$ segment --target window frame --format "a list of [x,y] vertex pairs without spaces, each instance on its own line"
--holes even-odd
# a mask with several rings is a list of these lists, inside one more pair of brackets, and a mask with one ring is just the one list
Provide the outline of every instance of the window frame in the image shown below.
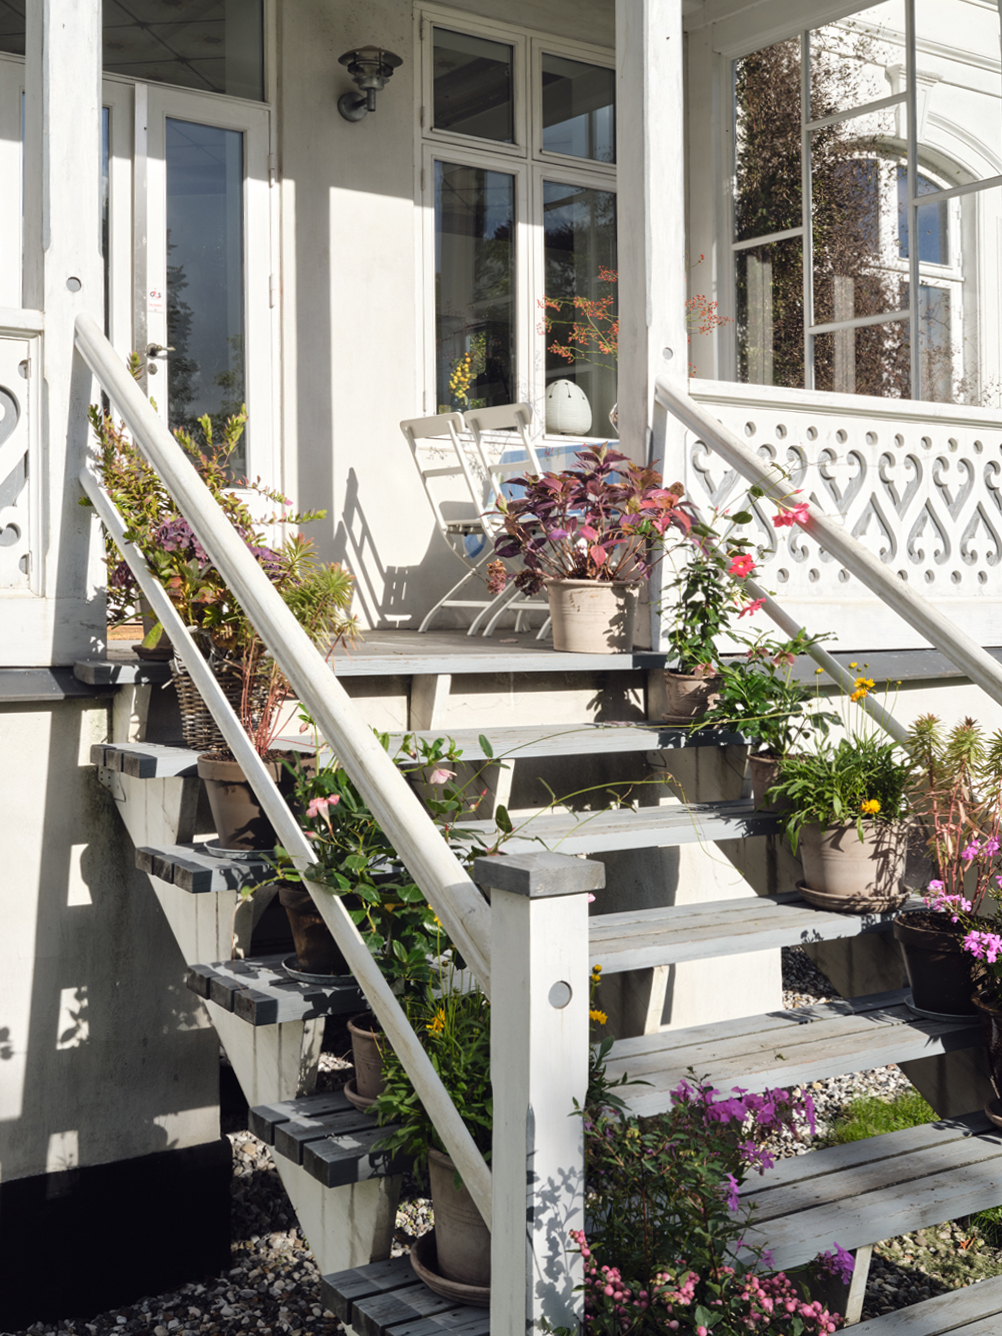
[[[737,256],[740,251],[766,245],[785,236],[801,236],[804,244],[804,389],[816,392],[814,382],[813,337],[823,331],[853,327],[853,322],[827,322],[820,328],[813,319],[813,259],[808,221],[810,172],[806,170],[805,145],[816,125],[805,108],[806,80],[801,78],[801,152],[803,189],[801,227],[738,242],[735,237],[736,197],[736,121],[735,64],[745,56],[782,41],[799,40],[802,72],[806,67],[808,43],[815,28],[855,16],[866,4],[837,5],[830,15],[815,14],[811,28],[802,20],[756,35],[746,32],[732,41],[723,40],[711,57],[724,94],[720,101],[724,109],[714,136],[716,153],[723,146],[715,188],[719,238],[718,285],[733,308],[736,322],[721,329],[716,349],[719,378],[743,385],[739,377],[739,355],[736,320]],[[918,176],[946,179],[944,170],[918,138],[919,115],[914,0],[905,0],[906,32],[902,35],[903,83],[894,84],[890,96],[853,107],[823,121],[850,120],[871,109],[891,109],[897,114],[898,134],[889,136],[881,160],[899,162],[908,169],[909,236],[916,235],[917,209],[923,204],[944,201],[949,205],[950,262],[946,267],[919,260],[916,246],[905,260],[897,256],[895,225],[886,241],[881,230],[879,264],[909,282],[909,293],[922,286],[948,287],[951,292],[951,342],[955,375],[963,375],[964,277],[960,264],[965,242],[959,197],[1002,187],[1002,175],[972,177],[966,169],[959,170],[960,182],[920,197],[916,192]],[[922,398],[918,309],[908,306],[881,319],[907,318],[910,324],[912,354],[911,385],[919,390],[913,402],[936,402]],[[874,316],[863,321],[876,324]]]
[[[515,400],[532,404],[538,428],[546,442],[567,443],[569,436],[545,432],[545,342],[537,301],[545,292],[545,241],[543,219],[543,180],[617,193],[617,165],[542,150],[542,52],[615,70],[614,51],[433,6],[422,6],[415,14],[416,35],[421,53],[421,76],[416,82],[416,171],[415,205],[419,220],[417,241],[421,296],[416,310],[418,398],[427,414],[437,414],[435,314],[435,161],[443,161],[511,174],[515,177]],[[450,131],[436,131],[431,123],[433,112],[433,30],[436,26],[516,46],[513,91],[523,101],[513,109],[517,140],[522,124],[522,142],[510,145]],[[609,440],[611,431],[595,433],[594,421],[591,435],[577,440]],[[518,49],[523,52],[520,73]]]

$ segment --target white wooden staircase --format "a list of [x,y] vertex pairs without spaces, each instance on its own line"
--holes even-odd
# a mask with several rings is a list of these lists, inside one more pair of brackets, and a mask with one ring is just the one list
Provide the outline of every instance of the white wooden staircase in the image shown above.
[[[378,1131],[339,1094],[312,1094],[325,1017],[364,1005],[357,988],[323,989],[289,980],[277,958],[250,955],[251,934],[274,888],[241,904],[238,891],[270,875],[263,860],[227,858],[207,851],[205,838],[195,838],[195,755],[181,747],[126,743],[94,748],[92,758],[117,800],[136,848],[137,865],[147,872],[188,964],[188,985],[202,997],[251,1107],[250,1126],[269,1146],[325,1278],[325,1301],[364,1335],[427,1336],[446,1327],[473,1336],[486,1333],[485,1316],[452,1312],[423,1297],[406,1265],[380,1261],[388,1255],[400,1168],[371,1153]],[[782,1161],[745,1194],[758,1205],[756,1231],[783,1270],[806,1262],[834,1241],[859,1253],[850,1316],[857,1320],[871,1245],[882,1239],[1002,1203],[1002,1136],[977,1112],[969,1116]],[[692,1069],[722,1089],[794,1085],[883,1065],[976,1049],[981,1040],[975,1024],[920,1019],[905,1007],[903,989],[687,1029],[661,1030],[618,1040],[609,1067],[649,1083],[626,1088],[626,1099],[638,1114],[667,1108],[670,1089]],[[606,978],[626,971],[888,932],[892,915],[840,915],[811,908],[791,888],[773,896],[600,915],[590,919],[590,951]],[[555,811],[540,816],[528,829],[552,849],[583,854],[696,842],[774,838],[774,819],[737,802],[658,805],[582,813]],[[634,725],[487,730],[495,755],[594,757],[734,742],[712,734],[685,737],[672,728]],[[990,1282],[863,1325],[863,1330],[926,1336],[945,1330],[1002,1333],[1002,1283]],[[450,732],[470,760],[483,756],[475,733]],[[539,849],[536,841],[516,834],[507,849]]]

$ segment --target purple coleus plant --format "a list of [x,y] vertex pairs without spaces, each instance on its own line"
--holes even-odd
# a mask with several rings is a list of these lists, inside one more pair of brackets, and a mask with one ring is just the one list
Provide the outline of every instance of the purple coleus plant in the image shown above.
[[645,580],[658,549],[664,549],[669,528],[688,533],[691,520],[680,507],[684,492],[681,482],[666,488],[658,470],[639,466],[607,445],[586,448],[578,453],[579,468],[514,478],[512,483],[525,489],[523,495],[498,502],[504,530],[495,537],[496,560],[489,565],[489,584],[494,593],[503,589],[509,577],[505,560],[521,559],[524,568],[514,578],[523,593],[537,593],[548,579],[571,579],[610,582]]

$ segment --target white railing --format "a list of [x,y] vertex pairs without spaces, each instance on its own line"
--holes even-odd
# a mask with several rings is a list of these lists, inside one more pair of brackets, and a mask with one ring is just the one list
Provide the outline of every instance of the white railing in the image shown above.
[[[345,768],[486,992],[489,988],[490,909],[405,779],[355,709],[328,664],[293,615],[219,507],[189,460],[152,408],[91,315],[81,314],[76,318],[76,346],[249,617],[325,739]],[[487,1225],[492,1221],[492,1178],[486,1163],[340,897],[306,884],[427,1110]],[[125,525],[91,468],[81,471],[82,484],[176,648],[288,852],[302,871],[317,861],[311,846],[258,756],[182,620],[135,545],[125,540]]]
[[[913,589],[848,531],[841,520],[828,516],[812,505],[806,519],[797,521],[798,526],[927,641],[942,652],[957,668],[998,702],[1002,704],[1002,667],[969,635]],[[790,506],[791,480],[783,469],[765,465],[759,455],[701,404],[687,394],[677,393],[666,381],[657,380],[655,394],[658,407],[671,413],[751,485],[760,487],[767,499]]]

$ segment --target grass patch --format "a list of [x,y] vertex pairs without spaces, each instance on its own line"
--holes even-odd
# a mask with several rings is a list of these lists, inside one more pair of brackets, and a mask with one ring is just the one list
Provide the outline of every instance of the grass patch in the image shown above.
[[[845,1106],[838,1120],[820,1140],[823,1146],[835,1146],[928,1123],[937,1120],[937,1114],[916,1090],[900,1093],[890,1102],[875,1096],[867,1096],[854,1099]],[[1002,1231],[1002,1211],[998,1228]]]

